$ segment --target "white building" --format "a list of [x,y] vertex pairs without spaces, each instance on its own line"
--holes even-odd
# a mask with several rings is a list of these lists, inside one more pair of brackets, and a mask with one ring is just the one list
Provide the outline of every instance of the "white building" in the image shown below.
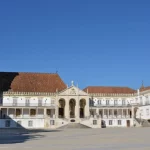
[[150,120],[150,106],[149,108],[150,100],[150,87],[142,87],[137,91],[133,89],[126,87],[104,87],[98,86],[88,87],[82,90],[75,86],[72,81],[70,88],[69,86],[68,88],[58,74],[27,73],[18,73],[0,72],[0,92],[1,90],[0,99],[0,128],[41,128],[54,129],[62,127],[77,127],[79,126],[92,128],[111,127],[123,127],[142,126],[140,120]]

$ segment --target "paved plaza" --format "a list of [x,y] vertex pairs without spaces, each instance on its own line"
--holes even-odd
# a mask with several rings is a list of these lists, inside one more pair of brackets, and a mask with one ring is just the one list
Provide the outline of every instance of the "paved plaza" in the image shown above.
[[39,131],[41,130],[35,131],[29,131],[7,130],[7,132],[3,130],[0,131],[0,149],[5,150],[18,150],[22,149],[22,150],[26,149],[45,150],[150,150],[150,128],[107,128],[105,129],[68,129],[64,130],[48,131]]

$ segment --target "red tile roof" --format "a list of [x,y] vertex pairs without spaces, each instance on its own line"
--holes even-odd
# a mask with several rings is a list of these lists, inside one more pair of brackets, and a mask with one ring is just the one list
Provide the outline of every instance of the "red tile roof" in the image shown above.
[[131,94],[136,92],[137,91],[128,87],[114,87],[100,86],[89,86],[84,89],[84,90],[86,93],[88,88],[88,93],[114,93],[127,94]]
[[150,86],[146,87],[144,87],[144,86],[140,88],[140,92],[141,92],[145,91],[150,90]]
[[47,92],[52,93],[56,92],[56,89],[58,89],[58,91],[64,90],[66,87],[65,83],[63,81],[58,74],[40,73],[25,73],[19,72],[21,73],[14,72],[16,73],[6,72],[1,72],[0,75],[1,87],[0,89],[4,91],[9,90],[16,92]]

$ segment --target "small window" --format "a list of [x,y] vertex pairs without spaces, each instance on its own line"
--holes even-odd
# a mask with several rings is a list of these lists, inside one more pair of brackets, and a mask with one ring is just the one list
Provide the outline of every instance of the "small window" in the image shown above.
[[20,116],[21,114],[21,110],[20,109],[16,109],[16,116]]
[[54,104],[54,100],[51,100],[51,104]]
[[106,100],[106,105],[109,105],[109,100]]
[[33,121],[28,121],[28,127],[33,127]]
[[5,123],[5,127],[10,127],[10,120],[6,120]]
[[97,120],[93,120],[93,125],[97,125]]
[[101,100],[98,100],[97,103],[99,105],[101,105]]
[[26,106],[29,106],[30,104],[30,98],[26,98]]
[[149,115],[149,109],[146,109],[146,114]]
[[140,115],[143,116],[143,110],[140,110]]
[[17,127],[21,127],[21,121],[17,121]]
[[116,101],[115,99],[114,104],[117,105],[118,103],[117,99]]
[[121,125],[121,120],[118,120],[118,125]]
[[55,125],[55,121],[54,120],[50,120],[50,125]]
[[36,114],[36,110],[35,109],[31,109],[30,112],[30,116],[35,116]]
[[109,120],[109,125],[112,125],[112,120]]
[[150,104],[149,103],[149,99],[147,95],[146,97],[146,105]]
[[140,104],[142,105],[143,104],[142,97],[140,97]]
[[122,105],[125,105],[125,100],[122,100]]
[[51,113],[50,109],[47,109],[47,115],[50,116],[50,111]]

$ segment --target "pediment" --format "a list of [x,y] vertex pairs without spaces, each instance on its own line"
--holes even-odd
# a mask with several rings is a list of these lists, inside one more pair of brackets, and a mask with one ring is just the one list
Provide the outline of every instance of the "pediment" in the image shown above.
[[73,86],[70,87],[60,92],[59,91],[59,95],[63,96],[61,95],[65,96],[66,95],[71,95],[75,96],[80,95],[86,96],[89,94],[83,91],[77,87]]

